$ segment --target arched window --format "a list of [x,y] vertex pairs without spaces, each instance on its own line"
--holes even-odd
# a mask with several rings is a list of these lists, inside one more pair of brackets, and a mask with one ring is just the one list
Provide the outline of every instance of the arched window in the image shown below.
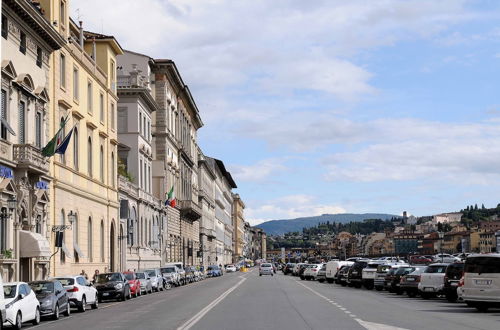
[[78,129],[75,127],[73,134],[73,158],[74,166],[75,170],[79,171],[79,142]]
[[115,186],[115,161],[114,154],[112,151],[111,156],[111,182],[113,189]]
[[[65,225],[65,214],[64,209],[61,209],[60,220],[60,225],[63,226]],[[63,265],[65,262],[65,257],[66,257],[63,249],[61,249],[60,254],[60,261]],[[63,246],[65,243],[65,233],[63,233]]]
[[88,222],[87,242],[88,246],[88,258],[91,263],[93,258],[92,256],[93,252],[93,250],[92,252],[93,244],[93,234],[92,219],[93,218],[89,217]]
[[153,231],[152,233],[153,227],[153,221],[155,220],[149,220],[149,240],[148,245],[150,246],[152,245],[153,237]]
[[76,215],[72,224],[73,236],[73,244],[74,252],[75,262],[79,262],[79,257],[81,256],[77,253],[80,252],[81,252],[81,250],[77,251],[76,248],[77,245],[78,247],[79,239],[79,224],[78,215]]
[[101,262],[104,262],[105,260],[105,237],[104,226],[104,222],[105,221],[101,220],[100,231],[100,246],[101,252]]
[[101,182],[104,182],[104,153],[103,146],[101,146],[100,149],[100,178]]
[[89,137],[88,140],[88,153],[87,157],[88,165],[88,174],[91,178],[92,176],[92,141],[91,137]]
[[[64,154],[60,154],[60,159],[61,163],[65,163],[65,159]],[[65,126],[62,126],[61,132],[61,136],[65,137]],[[63,117],[62,118],[61,116],[60,121],[61,126],[64,122],[65,118]]]

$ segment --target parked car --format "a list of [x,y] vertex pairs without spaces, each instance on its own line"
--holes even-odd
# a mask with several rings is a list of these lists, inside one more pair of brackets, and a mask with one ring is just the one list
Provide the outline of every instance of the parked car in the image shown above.
[[222,276],[222,273],[220,267],[217,265],[210,265],[212,266],[208,266],[207,271],[207,276],[211,277],[215,277]]
[[140,290],[142,295],[142,293],[146,294],[151,293],[153,292],[153,288],[151,279],[149,275],[145,272],[136,272],[136,276],[138,279],[140,283]]
[[500,253],[493,254],[474,254],[467,257],[465,264],[463,285],[461,288],[463,300],[471,307],[475,307],[478,311],[483,312],[487,311],[491,307],[496,307],[500,306]]
[[188,266],[184,268],[185,275],[184,276],[185,280],[185,284],[194,282],[194,271],[192,267],[190,266]]
[[433,262],[436,263],[449,263],[460,262],[461,260],[461,259],[450,254],[446,254],[442,253],[441,254],[437,254],[433,256]]
[[143,271],[145,272],[150,276],[152,285],[154,291],[158,292],[163,290],[164,285],[163,281],[163,277],[161,273],[160,269],[155,268],[153,269],[148,269]]
[[182,262],[177,262],[173,263],[168,263],[163,267],[174,266],[175,266],[179,277],[179,285],[183,285],[187,284],[185,276],[184,265]]
[[273,276],[274,272],[273,269],[273,265],[269,263],[261,263],[259,267],[259,276],[265,275],[269,275]]
[[235,266],[231,264],[232,265],[227,265],[226,270],[228,272],[236,272],[236,268]]
[[295,263],[287,263],[283,269],[283,273],[284,275],[291,274],[292,274],[293,268],[295,265]]
[[21,329],[22,323],[31,321],[33,325],[38,325],[40,322],[40,309],[39,302],[36,297],[35,294],[26,282],[13,282],[11,283],[4,283],[3,287],[6,307],[6,321],[10,322],[17,329]]
[[322,266],[322,264],[314,264],[312,265],[311,265],[304,270],[303,276],[305,280],[315,280],[318,273]]
[[421,266],[423,267],[418,267],[412,272],[401,277],[400,286],[401,291],[403,291],[411,298],[417,296],[418,292],[418,285],[420,281],[421,275],[426,269],[427,267],[425,266]]
[[352,266],[353,265],[344,265],[343,267],[342,265],[337,274],[336,283],[342,285],[342,286],[346,286],[347,284],[347,279],[349,271]]
[[79,276],[72,276],[58,277],[55,279],[59,280],[66,290],[67,290],[70,306],[78,307],[77,308],[79,312],[85,312],[86,310],[87,304],[90,304],[92,309],[98,309],[98,294],[96,288],[88,281],[82,276],[78,275]]
[[3,286],[3,279],[1,273],[0,274],[0,328],[4,329],[3,328],[3,324],[6,320],[6,313],[5,300]]
[[96,282],[95,286],[98,292],[98,299],[99,301],[115,299],[119,301],[124,301],[131,298],[131,293],[130,286],[128,281],[122,273],[116,272],[111,272],[109,273],[104,273],[97,275]]
[[374,277],[374,288],[378,291],[380,291],[384,289],[385,285],[385,280],[386,276],[390,269],[391,269],[392,265],[384,264],[382,264],[377,266],[377,270]]
[[301,280],[305,280],[305,278],[304,273],[307,268],[312,266],[312,264],[303,264],[299,267],[298,276],[299,276]]
[[388,262],[392,262],[392,259],[385,259],[381,260],[376,260],[368,262],[367,266],[363,269],[362,270],[362,284],[366,289],[370,290],[374,288],[374,281],[377,270],[379,265],[382,265],[387,263]]
[[410,266],[406,265],[406,266],[399,267],[392,277],[392,280],[389,286],[388,291],[399,295],[404,293],[404,290],[401,289],[401,285],[402,277],[411,273],[415,271],[416,270],[426,268],[426,266]]
[[345,261],[333,260],[326,263],[326,275],[325,275],[327,283],[332,283],[336,281],[338,272],[342,266],[347,265],[351,265],[355,262],[349,261]]
[[307,264],[305,263],[296,263],[293,269],[292,274],[294,276],[299,276],[299,271],[301,266]]
[[175,265],[171,265],[169,266],[165,266],[160,268],[162,275],[166,281],[167,282],[171,284],[176,286],[180,286],[181,285],[180,280],[178,269]]
[[362,270],[367,267],[369,260],[367,259],[361,259],[357,261],[356,261],[349,270],[347,279],[347,283],[349,286],[353,286],[357,288],[361,288],[362,284]]
[[421,275],[420,282],[418,285],[418,291],[422,298],[427,299],[431,298],[443,293],[444,281],[445,272],[448,265],[447,263],[435,263],[429,265],[425,271]]
[[140,281],[137,277],[135,272],[129,271],[123,273],[128,281],[130,288],[131,294],[136,297],[140,296],[142,292],[141,291],[141,286]]
[[409,261],[411,265],[427,265],[433,262],[433,259],[425,256],[419,255],[412,255],[414,256],[410,256]]
[[446,270],[444,278],[444,284],[443,291],[448,301],[453,302],[457,301],[458,298],[457,289],[460,281],[463,276],[465,264],[462,262],[455,263],[449,264]]
[[326,263],[323,263],[316,276],[316,280],[321,283],[323,283],[326,279]]
[[70,306],[68,296],[66,290],[59,280],[46,280],[44,281],[37,281],[29,282],[29,286],[33,291],[40,304],[40,316],[50,316],[56,320],[60,318],[60,313],[63,312],[65,316],[70,316]]

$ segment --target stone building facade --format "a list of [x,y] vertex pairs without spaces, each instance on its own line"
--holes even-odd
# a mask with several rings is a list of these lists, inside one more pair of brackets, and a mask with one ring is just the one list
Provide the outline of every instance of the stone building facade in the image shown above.
[[232,216],[233,227],[234,231],[233,236],[233,245],[234,249],[233,256],[233,262],[236,263],[244,259],[245,237],[245,226],[244,213],[245,205],[241,198],[239,194],[232,194],[233,199]]
[[205,266],[211,265],[216,263],[216,241],[215,206],[215,181],[216,177],[214,172],[214,168],[208,163],[200,149],[199,154],[199,169],[198,182],[199,189],[198,193],[199,199],[199,204],[202,211],[202,216],[200,220],[200,250],[202,259],[201,264]]
[[50,209],[52,202],[49,189],[53,178],[49,172],[49,160],[41,155],[41,149],[51,137],[48,133],[51,107],[56,101],[49,95],[52,88],[50,82],[51,54],[65,44],[65,40],[43,16],[40,10],[27,1],[6,0],[2,1],[1,56],[2,61],[1,86],[0,175],[0,273],[5,281],[27,281],[45,278],[49,272],[49,258],[51,254],[49,242],[51,237]]

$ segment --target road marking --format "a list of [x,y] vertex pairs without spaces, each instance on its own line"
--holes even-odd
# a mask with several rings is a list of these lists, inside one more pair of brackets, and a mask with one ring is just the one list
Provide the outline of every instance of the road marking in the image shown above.
[[246,276],[238,276],[242,279],[232,287],[227,290],[216,299],[213,301],[199,312],[196,314],[186,322],[184,324],[177,328],[177,330],[188,330],[194,325],[205,315],[212,309],[221,301],[226,297],[246,280]]
[[[358,318],[352,313],[345,308],[338,304],[333,303],[333,304],[345,313],[350,316],[359,324],[363,327],[368,330],[409,330],[409,329],[397,327],[389,325],[371,322],[364,321]],[[306,285],[296,280],[296,282],[320,297],[327,301],[331,300],[313,289]]]

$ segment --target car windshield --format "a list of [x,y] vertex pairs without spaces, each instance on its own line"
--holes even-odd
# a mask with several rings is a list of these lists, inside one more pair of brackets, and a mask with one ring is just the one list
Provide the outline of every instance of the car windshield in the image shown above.
[[492,257],[473,257],[471,258],[467,258],[466,261],[464,271],[468,273],[479,273],[477,274],[486,273],[500,273],[500,258]]
[[261,267],[272,267],[272,265],[270,264],[262,264]]
[[16,285],[5,285],[3,286],[4,292],[4,297],[7,298],[14,298],[16,295]]
[[54,291],[54,284],[51,282],[32,282],[29,284],[31,288],[35,293],[36,295],[40,294],[49,293],[53,293]]
[[133,273],[126,273],[124,274],[127,280],[134,280],[135,278]]
[[449,265],[447,269],[446,268],[446,273],[449,279],[460,279],[463,273],[464,268],[464,264],[462,263],[456,263],[458,264],[453,264]]
[[146,270],[148,271],[144,271],[151,277],[152,277],[156,276],[156,272],[153,270]]
[[397,270],[396,275],[400,275],[409,273],[415,270],[415,268],[411,267],[402,267]]
[[57,278],[57,280],[59,280],[63,286],[67,286],[74,285],[75,281],[73,278]]
[[161,268],[161,272],[164,273],[171,273],[175,272],[175,268],[173,267],[169,267],[165,268]]
[[377,269],[379,265],[380,264],[367,264],[369,265],[365,268],[373,269]]
[[427,268],[417,268],[417,269],[410,273],[410,275],[419,275],[423,273],[426,269]]
[[383,273],[388,271],[391,267],[392,266],[386,265],[379,265],[377,268],[377,272],[379,272]]
[[447,266],[430,266],[426,269],[425,273],[445,273],[446,267]]
[[146,277],[145,278],[145,273],[136,273],[136,277],[139,279],[145,279]]
[[121,278],[119,274],[117,273],[112,273],[108,274],[99,274],[97,277],[97,283],[106,283],[112,281],[121,281]]

